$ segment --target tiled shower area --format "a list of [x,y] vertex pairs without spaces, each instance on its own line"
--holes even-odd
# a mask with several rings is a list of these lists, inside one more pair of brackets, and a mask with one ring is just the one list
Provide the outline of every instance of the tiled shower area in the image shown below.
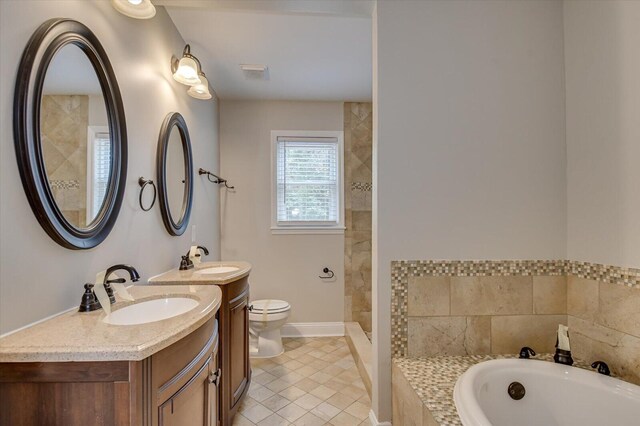
[[345,103],[344,106],[345,202],[345,322],[357,322],[367,334],[371,332],[371,274],[372,208],[372,103]]

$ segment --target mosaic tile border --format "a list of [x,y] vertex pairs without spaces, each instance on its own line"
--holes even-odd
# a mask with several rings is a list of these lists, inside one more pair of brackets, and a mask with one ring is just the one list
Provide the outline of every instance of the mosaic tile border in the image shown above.
[[[440,426],[461,426],[462,424],[458,415],[453,397],[453,389],[459,377],[467,370],[474,365],[486,361],[496,359],[513,359],[517,355],[470,355],[466,356],[448,356],[409,358],[402,358],[394,360],[395,365],[399,368],[402,374],[423,404],[430,412]],[[553,362],[553,354],[539,354],[532,359]],[[576,358],[574,365],[576,367],[591,370],[590,365]]]
[[351,190],[356,190],[366,192],[371,192],[372,190],[372,183],[366,182],[352,182],[351,185]]
[[624,285],[630,287],[636,287],[640,288],[640,269],[636,268],[626,268],[608,265],[590,263],[586,262],[572,261],[566,261],[567,275],[572,275],[577,277],[595,280],[606,283]]
[[60,189],[64,190],[71,189],[78,189],[80,188],[80,184],[78,180],[49,180],[49,184],[52,189]]
[[584,262],[560,260],[471,260],[457,261],[435,260],[401,260],[391,262],[391,283],[392,287],[391,320],[392,357],[405,357],[408,349],[408,319],[407,312],[408,282],[410,277],[441,276],[518,276],[573,275],[578,277],[596,280],[608,283],[640,288],[640,269],[619,267],[607,265]]

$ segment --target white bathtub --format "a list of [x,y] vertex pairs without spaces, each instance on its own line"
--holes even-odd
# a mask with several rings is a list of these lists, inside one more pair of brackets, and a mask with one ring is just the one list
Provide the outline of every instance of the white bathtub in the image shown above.
[[[537,360],[501,359],[482,362],[472,367],[459,377],[454,389],[454,399],[457,411],[464,426],[640,426],[640,387],[591,371]],[[518,382],[525,386],[526,395],[520,400],[513,400],[506,390],[512,382]]]

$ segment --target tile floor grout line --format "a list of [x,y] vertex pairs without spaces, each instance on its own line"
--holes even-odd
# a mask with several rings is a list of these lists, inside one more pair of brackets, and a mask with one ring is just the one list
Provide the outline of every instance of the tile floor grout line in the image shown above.
[[253,376],[251,386],[234,420],[234,426],[277,426],[281,425],[306,426],[348,426],[369,425],[368,416],[371,402],[344,337],[321,337],[319,338],[284,338],[285,353],[273,359],[252,359]]

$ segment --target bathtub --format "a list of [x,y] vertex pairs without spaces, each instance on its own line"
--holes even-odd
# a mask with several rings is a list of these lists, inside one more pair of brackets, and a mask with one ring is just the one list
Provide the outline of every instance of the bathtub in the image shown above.
[[[454,402],[463,426],[602,426],[606,425],[619,426],[640,426],[640,387],[591,371],[538,360],[499,359],[479,363],[467,370],[457,381],[454,388]],[[518,400],[513,399],[507,391],[512,382],[518,382],[524,386],[525,392],[522,398]],[[517,390],[518,385],[511,387]]]

